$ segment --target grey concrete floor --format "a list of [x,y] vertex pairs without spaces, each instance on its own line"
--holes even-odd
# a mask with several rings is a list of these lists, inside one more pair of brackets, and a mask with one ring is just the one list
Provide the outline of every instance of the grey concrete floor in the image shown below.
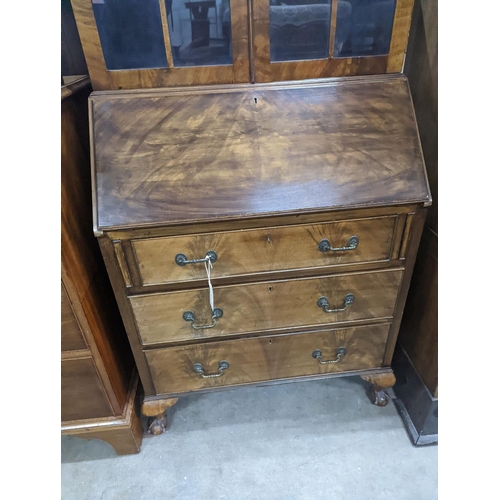
[[62,438],[62,500],[127,500],[131,499],[166,500],[437,500],[437,446],[415,448],[409,440],[402,422],[392,401],[384,408],[372,406],[365,393],[366,383],[357,377],[295,383],[256,388],[242,388],[215,393],[185,396],[168,412],[169,430],[161,436],[145,435],[140,454],[118,457],[106,442],[66,436]]

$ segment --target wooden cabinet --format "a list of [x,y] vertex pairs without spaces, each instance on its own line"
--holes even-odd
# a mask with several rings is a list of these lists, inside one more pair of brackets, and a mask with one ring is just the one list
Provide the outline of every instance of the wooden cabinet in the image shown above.
[[149,429],[156,434],[166,429],[164,412],[184,394],[241,385],[358,375],[372,383],[372,402],[382,406],[389,401],[384,389],[395,383],[391,362],[426,211],[431,201],[407,80],[400,75],[325,80],[307,84],[291,83],[104,92],[96,92],[90,97],[94,191],[94,226],[145,391],[143,413],[156,418]]
[[249,0],[72,0],[73,8],[94,90],[147,88],[207,84],[252,83],[320,78],[340,76],[398,73],[402,70],[414,0]]
[[62,88],[61,119],[62,133],[61,180],[61,351],[61,421],[62,433],[83,437],[103,439],[113,446],[118,454],[138,453],[142,438],[142,427],[137,407],[140,387],[123,326],[92,228],[91,190],[87,102],[90,91],[90,80],[86,76]]

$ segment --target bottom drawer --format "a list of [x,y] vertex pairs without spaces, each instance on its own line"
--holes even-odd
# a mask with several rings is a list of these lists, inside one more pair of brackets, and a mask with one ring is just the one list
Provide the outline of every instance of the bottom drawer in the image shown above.
[[[157,394],[167,394],[180,393],[215,387],[219,387],[297,377],[381,367],[390,325],[382,324],[320,332],[231,340],[178,347],[164,348],[145,351]],[[316,350],[322,352],[319,358],[317,352],[313,355]],[[337,361],[331,364],[326,361]]]

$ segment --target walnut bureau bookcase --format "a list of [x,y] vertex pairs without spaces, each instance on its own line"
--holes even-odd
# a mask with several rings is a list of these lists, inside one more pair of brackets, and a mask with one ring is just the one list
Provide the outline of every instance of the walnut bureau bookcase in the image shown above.
[[243,385],[357,375],[370,382],[373,403],[383,406],[389,401],[385,389],[396,382],[390,366],[430,195],[407,79],[400,75],[335,78],[313,81],[94,92],[90,99],[94,226],[145,391],[143,413],[153,418],[149,431],[160,434],[166,427],[165,411],[185,393],[217,390]]

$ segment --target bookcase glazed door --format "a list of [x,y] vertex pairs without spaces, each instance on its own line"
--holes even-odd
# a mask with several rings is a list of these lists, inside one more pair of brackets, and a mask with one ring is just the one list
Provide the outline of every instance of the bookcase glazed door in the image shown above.
[[398,73],[402,70],[414,0],[252,0],[253,38],[253,53],[255,60],[255,82],[264,82],[358,75]]
[[94,90],[112,90],[205,84],[250,82],[248,1],[241,0],[71,0],[91,79]]

